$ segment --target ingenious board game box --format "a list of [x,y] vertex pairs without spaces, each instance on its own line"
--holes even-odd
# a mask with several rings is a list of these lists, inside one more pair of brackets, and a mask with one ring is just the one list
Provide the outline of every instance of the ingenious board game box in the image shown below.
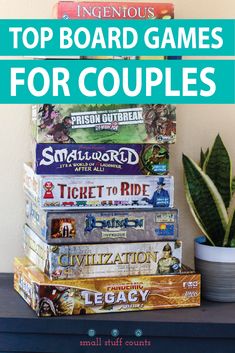
[[32,125],[33,137],[37,143],[71,143],[88,144],[92,143],[99,144],[136,144],[151,143],[155,144],[170,143],[174,143],[176,139],[176,117],[175,106],[163,104],[134,105],[118,104],[67,104],[63,105],[43,104],[41,105],[32,105]]
[[33,163],[36,174],[45,175],[131,175],[165,175],[169,173],[169,151],[167,145],[147,144],[149,145],[135,144],[126,145],[122,144],[38,144],[34,144],[33,149]]
[[[109,2],[99,1],[60,1],[57,6],[57,19],[103,19],[107,20],[130,19],[135,20],[152,19],[154,20],[165,19],[169,20],[174,18],[174,5],[169,3],[146,2],[138,3],[126,1],[127,2],[117,2],[113,1]],[[92,57],[94,58],[107,59],[123,59],[125,60],[138,59],[142,60],[147,59],[164,59],[164,56],[105,56]]]
[[32,229],[38,235],[49,244],[68,244],[112,242],[128,242],[166,240],[174,240],[178,238],[178,209],[157,209],[117,210],[113,209],[104,211],[93,210],[61,211],[46,211],[37,206],[30,198],[26,198],[26,205],[25,209],[26,217],[26,222]]
[[172,176],[101,176],[60,176],[36,175],[30,165],[24,164],[24,187],[27,194],[41,207],[47,209],[60,209],[66,207],[72,209],[87,208],[91,209],[96,208],[100,208],[105,209],[113,207],[118,208],[134,208],[173,207],[174,185],[174,181]]
[[164,275],[103,278],[71,280],[61,281],[62,280],[51,281],[41,272],[27,258],[16,258],[14,262],[14,288],[39,316],[47,317],[52,316],[73,315],[137,311],[161,309],[173,308],[196,307],[200,306],[200,275],[186,268],[180,273],[176,275]]
[[121,19],[172,19],[174,16],[174,5],[170,3],[145,2],[139,3],[127,1],[121,2],[109,1],[59,1],[57,7],[57,17],[61,19],[116,19],[114,20]]
[[40,239],[37,235],[29,226],[24,225],[24,247],[25,255],[42,271],[51,279],[93,278],[100,277],[116,277],[134,275],[145,275],[178,273],[181,267],[182,251],[182,241],[164,241],[129,243],[117,243],[113,244],[109,243],[94,244],[60,245],[50,245]]

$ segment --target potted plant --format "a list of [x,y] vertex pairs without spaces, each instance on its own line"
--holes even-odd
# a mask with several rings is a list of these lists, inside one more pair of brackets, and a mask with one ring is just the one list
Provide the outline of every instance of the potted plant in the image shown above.
[[184,154],[183,157],[184,175],[186,198],[195,221],[204,235],[195,239],[195,268],[202,276],[202,296],[209,300],[225,302],[235,302],[235,211],[233,207],[234,179],[232,176],[232,169],[230,157],[219,135],[218,134],[211,149],[205,152],[201,151],[200,163],[198,164]]

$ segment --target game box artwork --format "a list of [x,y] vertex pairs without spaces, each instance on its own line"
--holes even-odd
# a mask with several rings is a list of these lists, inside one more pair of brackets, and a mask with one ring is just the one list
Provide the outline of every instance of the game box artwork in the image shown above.
[[177,308],[196,307],[200,306],[200,275],[187,268],[183,269],[178,275],[161,275],[103,278],[71,280],[61,280],[51,281],[41,272],[27,258],[16,258],[14,262],[14,288],[39,316],[48,317],[52,316],[75,315],[119,312],[153,310],[158,309]]
[[29,226],[24,225],[24,251],[26,256],[42,271],[51,279],[93,278],[100,277],[116,277],[134,275],[145,275],[178,273],[181,267],[182,251],[182,241],[162,241],[130,243],[115,243],[115,247],[110,243],[95,244],[59,245],[50,245],[40,239],[37,235]]
[[109,2],[100,1],[96,2],[92,1],[59,1],[57,7],[57,17],[61,19],[111,19],[115,20],[122,19],[172,19],[174,16],[174,8],[173,4],[167,3],[145,2],[140,3],[124,1],[126,2],[117,2],[113,1]]
[[33,149],[34,163],[33,163],[36,174],[45,175],[51,175],[55,174],[62,175],[146,175],[166,175],[169,171],[169,151],[167,145],[147,144],[149,145],[133,144],[128,145],[120,144],[61,144],[35,144]]
[[46,211],[37,206],[30,198],[27,198],[25,210],[26,216],[26,222],[32,229],[38,235],[49,244],[76,244],[80,243],[123,242],[151,241],[160,240],[174,240],[178,238],[178,209],[154,209],[148,210],[144,209],[132,210],[112,210],[100,211],[96,210],[90,211],[86,210],[68,211]]
[[91,209],[96,208],[100,208],[105,209],[113,207],[118,208],[138,208],[173,207],[174,185],[173,177],[169,176],[95,176],[86,177],[84,176],[61,176],[57,175],[49,176],[42,176],[35,174],[33,170],[29,165],[24,164],[24,185],[26,193],[41,207],[47,209],[63,209],[65,212],[64,206],[72,209],[87,208]]
[[41,105],[32,105],[32,123],[33,137],[37,143],[71,143],[88,144],[92,143],[99,144],[136,144],[151,143],[155,144],[174,143],[176,139],[176,117],[175,106],[164,104],[134,105],[118,104],[70,104],[62,105],[45,104]]
[[[140,3],[130,2],[107,2],[101,1],[97,2],[91,1],[60,1],[57,6],[57,18],[62,19],[108,19],[112,20],[127,19],[137,20],[150,19],[156,20],[163,19],[174,19],[174,5],[169,3],[144,2]],[[121,59],[125,60],[138,59],[142,60],[151,59],[164,59],[164,56],[100,56],[91,58],[108,59]]]

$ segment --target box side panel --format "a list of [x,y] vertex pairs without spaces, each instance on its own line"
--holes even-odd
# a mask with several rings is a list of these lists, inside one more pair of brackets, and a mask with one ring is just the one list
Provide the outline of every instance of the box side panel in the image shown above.
[[[81,243],[97,243],[143,241],[170,240],[174,240],[178,238],[178,212],[176,209],[146,210],[128,210],[124,211],[115,209],[101,212],[99,211],[89,211],[53,212],[47,213],[47,222],[48,226],[46,234],[47,241],[52,244]],[[45,222],[41,222],[42,226],[41,235],[43,235],[44,227]]]
[[58,4],[58,9],[57,14],[58,18],[63,19],[101,19],[99,18],[108,19],[167,19],[174,18],[174,8],[173,4],[167,3],[142,2],[138,3],[130,2],[108,2],[78,1],[80,2],[72,1],[60,1]]
[[25,163],[23,166],[24,170],[24,181],[23,185],[26,192],[35,202],[40,202],[40,198],[42,190],[41,189],[41,184],[42,178],[37,176],[34,172],[30,165]]
[[152,144],[160,145],[166,143],[175,143],[176,135],[176,109],[174,105],[159,104],[141,105],[111,104],[106,104],[60,105],[44,104],[38,106],[37,117],[37,121],[34,125],[37,131],[34,133],[37,143],[62,144],[74,143],[83,144],[90,144],[94,143],[99,144]]
[[37,293],[39,300],[38,312],[39,316],[52,316],[71,315],[90,314],[149,310],[173,308],[196,307],[200,305],[200,275],[193,273],[186,274],[155,276],[145,276],[114,278],[94,279],[90,279],[75,281],[61,281],[58,283],[54,281],[47,284],[37,281]]
[[64,175],[141,175],[167,175],[169,172],[169,149],[167,145],[155,145],[129,144],[52,144],[37,144],[34,149],[35,150],[34,157],[35,161],[33,165],[37,174],[45,175],[51,175],[55,174]]
[[27,261],[22,262],[21,260],[15,258],[14,263],[14,288],[21,296],[33,310],[37,311],[37,293],[35,290],[35,284],[32,280],[28,271]]
[[25,218],[26,222],[33,231],[41,238],[46,241],[48,240],[48,233],[49,235],[47,223],[48,213],[40,208],[37,204],[37,203],[30,199],[30,197],[26,195],[25,202]]
[[118,277],[131,275],[146,275],[178,273],[180,272],[182,257],[182,245],[181,241],[157,242],[121,243],[115,243],[115,248],[110,244],[107,243],[90,245],[60,245],[54,246],[46,245],[31,229],[26,226],[25,239],[25,254],[35,265],[52,279],[90,278],[103,277]]
[[41,240],[26,224],[24,227],[24,252],[27,257],[43,272],[49,276],[51,264],[50,263],[50,256],[49,245],[48,245]]
[[96,178],[79,176],[80,177],[72,176],[39,176],[35,174],[35,178],[39,186],[39,192],[36,194],[32,185],[26,188],[38,203],[42,207],[46,209],[58,209],[66,207],[73,209],[82,209],[86,208],[91,209],[107,209],[112,207],[119,208],[161,208],[168,207],[172,208],[174,204],[174,181],[173,177],[165,176],[103,176],[96,176]]

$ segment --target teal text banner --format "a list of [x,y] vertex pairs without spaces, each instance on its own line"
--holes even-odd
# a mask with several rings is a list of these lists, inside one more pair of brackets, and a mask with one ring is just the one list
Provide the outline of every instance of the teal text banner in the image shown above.
[[36,60],[2,60],[0,76],[0,103],[22,104],[37,103],[73,103],[82,104],[87,103],[91,104],[96,103],[122,103],[133,104],[138,103],[143,104],[152,103],[226,104],[235,103],[235,62],[231,60],[177,60],[173,61],[157,60],[132,61],[118,60],[58,60],[54,61]]
[[212,20],[206,20],[94,20],[0,20],[0,56],[6,56],[119,56],[231,56],[235,55],[235,20]]

